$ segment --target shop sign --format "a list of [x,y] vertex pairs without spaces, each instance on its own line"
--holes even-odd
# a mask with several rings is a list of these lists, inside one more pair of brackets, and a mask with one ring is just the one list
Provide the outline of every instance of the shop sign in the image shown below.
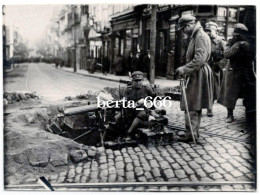
[[[157,12],[160,12],[168,10],[171,8],[171,5],[157,5]],[[143,15],[150,15],[151,13],[151,9],[152,9],[151,5],[147,5],[147,6],[143,11]]]
[[113,26],[113,31],[123,30],[137,27],[136,21],[134,20],[130,20],[128,21],[124,21],[119,23],[115,23]]

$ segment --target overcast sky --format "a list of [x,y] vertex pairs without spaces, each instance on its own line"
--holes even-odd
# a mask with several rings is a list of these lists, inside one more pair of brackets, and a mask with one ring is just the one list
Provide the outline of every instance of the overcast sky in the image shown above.
[[61,5],[7,5],[5,8],[5,16],[4,20],[6,25],[13,25],[17,27],[18,27],[19,32],[23,38],[23,39],[28,40],[30,49],[31,48],[33,48],[37,41],[40,41],[47,25],[50,24],[50,20],[53,15],[54,11],[58,9]]

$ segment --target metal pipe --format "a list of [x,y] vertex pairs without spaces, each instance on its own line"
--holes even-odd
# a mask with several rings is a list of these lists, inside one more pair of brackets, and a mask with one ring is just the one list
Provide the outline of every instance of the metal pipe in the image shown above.
[[75,141],[80,138],[86,135],[92,131],[93,130],[90,130],[86,132],[72,140]]

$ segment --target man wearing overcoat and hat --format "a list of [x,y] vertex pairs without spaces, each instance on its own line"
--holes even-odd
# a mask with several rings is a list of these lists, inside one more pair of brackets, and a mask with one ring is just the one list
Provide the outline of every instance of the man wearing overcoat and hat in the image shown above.
[[[227,59],[224,59],[224,52],[226,48],[226,42],[224,39],[224,37],[220,37],[217,33],[218,29],[218,25],[214,22],[210,21],[211,22],[206,23],[205,31],[209,36],[211,40],[211,56],[209,60],[209,64],[212,70],[213,74],[214,83],[213,88],[213,101],[217,100],[219,93],[221,85],[221,82],[223,75],[222,71],[225,67],[228,61]],[[212,118],[213,114],[212,110],[208,110],[207,115],[207,116]]]
[[224,57],[230,61],[225,68],[224,75],[219,96],[218,102],[227,108],[227,113],[228,111],[226,122],[231,124],[234,120],[233,111],[235,107],[237,99],[240,97],[244,98],[244,106],[245,104],[247,114],[254,113],[251,115],[255,115],[256,109],[256,79],[253,67],[254,63],[255,55],[255,46],[254,41],[250,42],[247,35],[248,31],[247,27],[241,23],[237,23],[234,27],[233,38],[229,40],[226,51],[224,53]]
[[[180,67],[176,71],[177,74],[183,77],[188,81],[186,91],[188,107],[189,112],[191,121],[192,129],[195,136],[195,139],[198,138],[198,133],[200,125],[201,117],[201,112],[203,108],[212,109],[213,95],[213,78],[212,71],[208,63],[210,57],[211,51],[211,42],[209,37],[204,31],[199,21],[196,23],[196,18],[190,15],[184,15],[178,20],[179,26],[179,30],[181,30],[190,37],[190,42],[187,50],[186,57],[186,64]],[[187,112],[185,112],[185,120],[187,132],[180,140],[181,141],[189,142],[192,141],[191,128],[189,125]],[[185,107],[183,96],[180,104],[181,110],[185,111]]]

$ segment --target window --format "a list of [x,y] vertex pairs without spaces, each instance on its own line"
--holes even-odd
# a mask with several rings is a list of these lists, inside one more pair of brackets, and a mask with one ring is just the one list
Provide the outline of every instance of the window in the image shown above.
[[237,15],[237,9],[231,8],[229,10],[229,17],[235,18]]
[[214,15],[214,6],[199,5],[201,6],[197,6],[196,10],[196,14],[198,15],[205,16]]
[[182,16],[187,15],[193,15],[193,10],[188,10],[190,11],[186,11],[182,12]]
[[198,13],[207,13],[211,12],[211,11],[213,7],[211,6],[207,6],[201,5],[203,6],[199,6],[198,9]]
[[218,7],[218,10],[217,15],[219,16],[226,17],[226,8],[222,7]]

